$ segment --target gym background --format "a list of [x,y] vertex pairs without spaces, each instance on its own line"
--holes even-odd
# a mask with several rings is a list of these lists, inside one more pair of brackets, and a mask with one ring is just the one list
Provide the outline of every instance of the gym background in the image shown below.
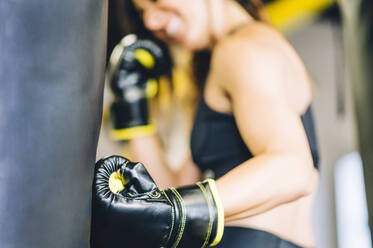
[[[113,154],[126,154],[126,145],[110,141],[107,109],[112,98],[105,85],[103,109],[101,103],[104,82],[104,66],[113,48],[126,33],[121,22],[121,0],[81,0],[49,1],[41,0],[0,0],[0,248],[88,247],[92,166],[97,158]],[[314,93],[313,108],[321,158],[321,179],[313,217],[317,247],[324,248],[367,248],[372,247],[371,231],[373,215],[373,90],[373,0],[265,0],[268,18],[290,41],[302,58],[314,81]],[[168,154],[167,159],[171,165],[176,165],[188,152],[188,130],[193,112],[191,107],[197,98],[190,83],[189,54],[184,51],[172,51],[176,56],[172,89],[167,82],[161,84],[155,118],[163,112],[169,113],[167,118],[158,118],[162,141]]]

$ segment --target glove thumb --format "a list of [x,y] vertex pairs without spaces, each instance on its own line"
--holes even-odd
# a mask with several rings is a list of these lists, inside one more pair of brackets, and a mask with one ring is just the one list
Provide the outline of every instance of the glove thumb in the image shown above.
[[127,191],[122,191],[127,195],[134,195],[141,194],[154,191],[158,189],[154,181],[142,163],[136,163],[127,161],[127,163],[123,164],[120,168],[119,172],[127,183],[126,186]]

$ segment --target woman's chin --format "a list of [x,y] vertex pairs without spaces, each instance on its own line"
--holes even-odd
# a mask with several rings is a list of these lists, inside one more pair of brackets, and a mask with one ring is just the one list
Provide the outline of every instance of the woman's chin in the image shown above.
[[194,51],[199,51],[208,49],[208,45],[206,43],[199,41],[191,41],[185,40],[183,41],[182,42],[182,46],[189,50]]
[[177,45],[191,51],[195,51],[204,50],[208,48],[208,47],[207,43],[201,41],[201,39],[193,39],[187,36],[182,35],[181,33],[179,34],[168,35],[166,32],[158,32],[154,34],[156,35],[156,37],[168,44],[172,44]]
[[168,37],[166,42],[170,44],[175,44],[179,46],[192,51],[197,50],[203,50],[204,48],[204,44],[197,39],[192,39],[186,35],[178,34],[174,34],[176,35],[168,36]]

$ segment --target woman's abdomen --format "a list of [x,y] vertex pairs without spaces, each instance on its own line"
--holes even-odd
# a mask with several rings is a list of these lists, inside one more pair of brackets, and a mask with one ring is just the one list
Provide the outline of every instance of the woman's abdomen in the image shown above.
[[314,247],[315,244],[312,226],[312,212],[314,200],[317,189],[315,188],[313,193],[307,197],[303,197],[290,203],[283,204],[279,206],[260,214],[243,219],[232,221],[226,223],[227,226],[237,226],[258,229],[272,233],[284,239],[303,247]]

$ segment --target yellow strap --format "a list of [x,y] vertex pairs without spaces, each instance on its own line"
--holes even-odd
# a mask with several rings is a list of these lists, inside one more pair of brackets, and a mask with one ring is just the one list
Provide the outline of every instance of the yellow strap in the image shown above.
[[221,240],[223,236],[224,230],[224,210],[223,205],[218,192],[215,181],[212,179],[207,179],[203,181],[208,183],[213,196],[214,201],[216,206],[217,212],[217,232],[215,238],[211,244],[210,246],[214,246],[218,244]]
[[321,10],[335,3],[335,0],[277,0],[266,5],[265,8],[270,19],[273,24],[280,29],[283,30],[294,28],[303,24],[309,20],[313,18],[319,14]]
[[148,51],[144,49],[139,48],[134,51],[134,57],[145,67],[149,69],[152,69],[155,65],[155,59],[153,55]]
[[209,224],[205,239],[205,240],[201,248],[205,248],[208,244],[211,235],[213,223],[213,209],[211,199],[208,194],[202,183],[198,182],[197,185],[200,189],[207,203],[209,211]]
[[111,131],[111,137],[115,140],[128,140],[137,137],[147,136],[151,135],[155,133],[155,129],[154,125],[150,124],[149,125],[141,126],[130,128],[114,130]]
[[171,201],[167,195],[164,191],[162,191],[160,192],[164,195],[171,206],[172,222],[169,234],[167,239],[166,244],[168,244],[172,235],[174,227],[175,217],[175,211],[174,207],[175,207],[174,205]]
[[181,211],[182,217],[181,217],[182,219],[180,228],[177,239],[173,245],[172,248],[177,248],[181,239],[183,235],[186,223],[186,211],[183,200],[178,191],[174,188],[170,188],[173,194],[176,196],[177,202],[179,206],[179,210]]

